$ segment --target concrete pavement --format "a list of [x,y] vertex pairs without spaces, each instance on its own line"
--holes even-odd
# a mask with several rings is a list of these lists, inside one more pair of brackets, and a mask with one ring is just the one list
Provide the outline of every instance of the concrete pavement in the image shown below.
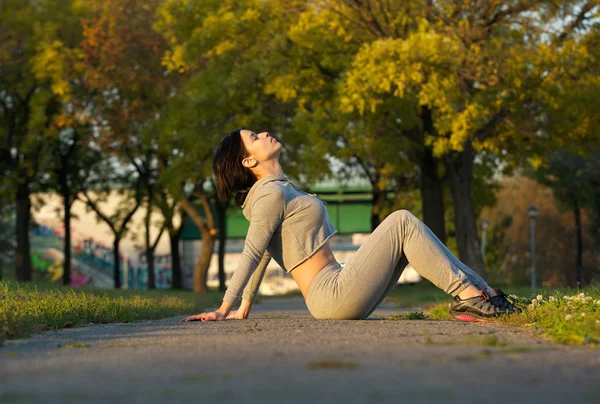
[[600,402],[600,350],[588,347],[558,346],[538,337],[531,331],[490,324],[419,320],[386,321],[387,316],[401,312],[384,304],[367,321],[318,321],[311,318],[300,298],[265,300],[254,308],[249,319],[206,323],[197,322],[179,323],[177,318],[126,324],[89,325],[81,328],[47,332],[26,340],[7,341],[0,349],[0,403],[44,403],[87,402],[93,403],[232,402],[331,402],[338,403],[391,402],[535,402]]

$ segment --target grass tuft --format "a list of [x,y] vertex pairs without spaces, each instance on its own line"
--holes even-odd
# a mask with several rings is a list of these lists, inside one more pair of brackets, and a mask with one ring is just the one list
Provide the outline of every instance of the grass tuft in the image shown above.
[[74,343],[62,344],[58,344],[57,347],[68,348],[88,348],[92,346],[81,342],[76,342]]
[[359,366],[357,363],[352,361],[347,361],[335,359],[328,359],[323,361],[311,362],[307,366],[310,370],[331,369],[353,369]]
[[43,284],[39,285],[12,281],[2,280],[0,284],[0,346],[4,339],[13,339],[24,338],[43,331],[82,326],[89,323],[103,323],[131,322],[161,318],[192,313],[217,304],[222,294],[213,292],[201,295],[186,291],[152,291],[108,290],[89,288],[73,289],[67,286]]
[[426,316],[422,311],[420,312],[414,312],[404,313],[390,316],[386,319],[389,321],[406,320],[424,320],[428,318],[427,314]]

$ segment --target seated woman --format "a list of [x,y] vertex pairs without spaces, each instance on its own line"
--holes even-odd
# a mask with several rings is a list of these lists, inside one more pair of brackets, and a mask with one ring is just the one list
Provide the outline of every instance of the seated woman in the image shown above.
[[[243,213],[250,223],[242,256],[230,281],[221,306],[218,310],[187,317],[181,321],[239,319],[247,317],[268,263],[272,257],[283,269],[291,274],[305,299],[310,312],[316,319],[364,319],[370,315],[397,283],[403,269],[398,265],[403,254],[418,273],[453,297],[450,313],[460,320],[483,321],[487,318],[519,311],[499,289],[491,289],[482,278],[456,258],[431,231],[426,225],[406,210],[399,210],[388,216],[373,232],[343,268],[336,260],[331,250],[329,240],[336,232],[330,221],[324,203],[315,196],[302,191],[284,176],[279,160],[281,144],[266,132],[257,134],[248,130],[238,130],[225,137],[218,147],[214,157],[213,168],[219,198],[227,201],[234,193],[236,205],[243,207]],[[242,301],[238,309],[231,311],[241,296]]]

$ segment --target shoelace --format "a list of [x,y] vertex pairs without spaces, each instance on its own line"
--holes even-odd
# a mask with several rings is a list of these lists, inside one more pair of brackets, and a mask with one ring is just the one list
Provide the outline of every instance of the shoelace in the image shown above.
[[511,309],[516,312],[521,312],[521,310],[518,304],[518,300],[509,295],[506,295],[503,291],[498,288],[495,289],[495,290],[497,294],[494,298],[495,298],[500,301],[501,305],[501,309]]

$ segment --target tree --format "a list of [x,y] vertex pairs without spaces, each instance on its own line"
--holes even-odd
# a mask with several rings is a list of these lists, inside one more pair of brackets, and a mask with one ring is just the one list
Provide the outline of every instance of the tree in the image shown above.
[[414,122],[411,116],[412,110],[407,104],[402,105],[396,100],[391,100],[379,113],[366,116],[347,114],[340,110],[338,87],[347,66],[364,41],[374,37],[372,33],[350,20],[339,16],[338,9],[333,9],[323,2],[294,2],[292,6],[281,4],[274,8],[282,26],[280,35],[283,39],[277,48],[261,57],[272,64],[264,91],[275,96],[282,102],[289,104],[293,112],[292,124],[287,137],[293,143],[304,143],[293,156],[300,161],[296,164],[302,165],[301,174],[311,179],[328,173],[327,157],[334,157],[351,166],[359,167],[372,185],[373,193],[372,229],[378,225],[389,202],[388,193],[396,188],[402,172],[414,172],[413,164],[406,162],[411,148],[398,131],[397,121]]
[[539,168],[531,174],[537,181],[551,188],[557,201],[562,205],[563,209],[570,211],[573,215],[575,226],[576,251],[575,258],[575,277],[577,284],[582,286],[587,283],[584,277],[582,261],[583,251],[583,232],[581,214],[584,206],[590,206],[594,196],[594,183],[596,175],[590,178],[588,164],[598,157],[598,153],[590,156],[589,161],[579,156],[571,154],[564,150],[559,150],[551,154],[546,165]]
[[[110,0],[89,2],[88,6],[92,11],[92,17],[84,21],[84,39],[81,45],[85,53],[81,63],[85,66],[87,86],[96,93],[94,104],[100,118],[107,122],[98,141],[111,154],[115,156],[120,164],[132,167],[136,171],[140,188],[136,192],[136,207],[141,200],[138,193],[143,187],[147,206],[145,246],[145,251],[149,269],[149,287],[154,288],[153,254],[158,240],[151,242],[149,234],[150,220],[157,192],[165,193],[165,189],[159,190],[159,158],[164,152],[160,148],[155,129],[169,98],[176,92],[181,80],[181,76],[169,74],[161,63],[167,44],[163,36],[154,30],[155,14],[161,1],[156,0],[143,2]],[[166,220],[164,225],[173,237],[173,226]],[[178,260],[178,246],[171,246],[176,248],[174,255]]]
[[[83,198],[81,198],[88,208],[96,213],[98,221],[102,221],[107,224],[114,236],[113,243],[113,271],[114,286],[117,290],[121,288],[120,263],[120,243],[127,233],[130,221],[133,216],[142,203],[142,176],[136,176],[134,185],[129,181],[133,173],[125,171],[122,175],[114,174],[115,167],[115,163],[109,159],[105,159],[104,166],[100,168],[103,173],[98,176],[99,180],[97,183],[82,191]],[[109,214],[104,211],[101,204],[105,203],[115,188],[119,190],[115,193],[122,199],[114,212]],[[96,190],[96,196],[91,195],[90,190]]]
[[201,255],[195,265],[194,278],[194,290],[206,291],[206,277],[217,233],[217,220],[210,203],[212,189],[208,187],[213,147],[224,134],[241,127],[259,127],[269,122],[276,122],[270,130],[277,133],[278,122],[285,121],[285,115],[278,114],[280,108],[273,96],[266,95],[260,90],[264,84],[265,64],[260,55],[258,43],[262,46],[272,39],[278,23],[270,12],[271,3],[259,1],[213,1],[186,4],[176,1],[166,1],[159,11],[159,18],[156,25],[169,41],[170,49],[165,53],[164,62],[172,73],[184,73],[189,77],[179,93],[169,100],[169,104],[163,111],[164,118],[158,141],[169,150],[168,159],[161,174],[161,182],[180,203],[183,210],[200,230],[202,239]]
[[434,130],[426,135],[425,142],[432,147],[434,156],[443,158],[453,197],[457,241],[460,259],[484,275],[483,262],[480,255],[472,193],[474,158],[483,150],[499,152],[511,144],[506,139],[509,132],[504,126],[510,126],[514,111],[528,107],[537,100],[527,96],[547,80],[549,71],[546,63],[534,64],[551,49],[543,43],[544,34],[564,40],[594,13],[587,3],[577,12],[571,7],[561,7],[560,22],[570,15],[577,17],[565,26],[564,36],[543,32],[543,28],[558,15],[555,7],[544,2],[514,2],[510,4],[482,1],[473,4],[445,1],[441,2],[427,2],[426,6],[415,10],[415,24],[404,37],[387,37],[367,43],[356,55],[346,77],[343,103],[347,109],[362,112],[375,109],[388,97],[416,97],[419,106],[431,109]]
[[4,190],[16,203],[16,276],[18,280],[25,281],[31,280],[30,248],[28,235],[30,223],[31,193],[41,175],[47,170],[48,164],[46,149],[48,143],[58,135],[53,122],[61,116],[61,111],[70,96],[72,83],[69,79],[74,58],[77,52],[76,48],[80,38],[79,11],[74,5],[74,1],[55,2],[46,0],[36,1],[7,0],[0,3],[0,154],[5,182]]
[[81,122],[77,122],[72,118],[68,120],[66,116],[64,120],[57,120],[59,134],[56,138],[52,150],[53,160],[50,164],[51,181],[50,188],[57,189],[62,198],[63,206],[64,245],[63,276],[63,285],[71,285],[71,209],[73,204],[78,198],[79,193],[87,188],[91,172],[102,157],[98,150],[89,146],[90,139],[86,134],[90,132],[91,128],[81,125]]
[[[181,264],[179,249],[179,240],[180,232],[183,226],[184,221],[180,212],[177,201],[172,199],[167,191],[159,184],[156,191],[156,203],[162,214],[164,219],[164,225],[169,235],[171,255],[172,277],[172,289],[183,289],[182,279]],[[176,219],[179,215],[179,225],[176,224]]]

